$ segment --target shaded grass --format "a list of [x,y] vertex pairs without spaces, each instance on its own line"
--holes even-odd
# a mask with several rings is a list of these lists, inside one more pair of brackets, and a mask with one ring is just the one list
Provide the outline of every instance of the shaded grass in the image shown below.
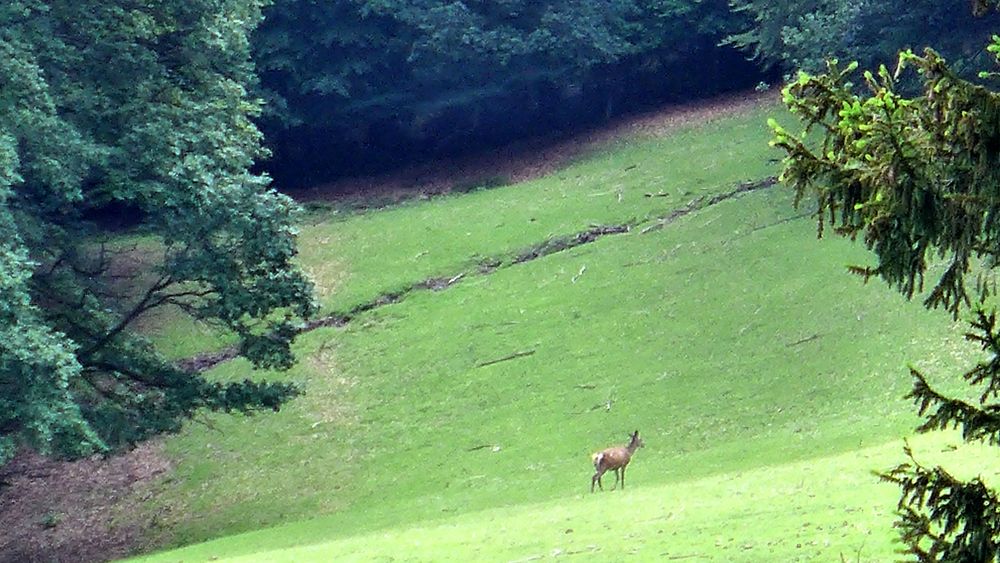
[[510,255],[546,239],[573,234],[597,225],[643,222],[665,214],[699,196],[720,193],[740,181],[755,180],[775,172],[775,153],[766,146],[770,135],[764,121],[773,108],[763,108],[738,117],[713,122],[703,128],[684,128],[662,139],[624,139],[548,177],[509,186],[438,197],[431,203],[416,200],[388,209],[352,215],[303,227],[300,245],[302,263],[315,281],[324,312],[346,311],[385,292],[394,292],[430,277],[474,269],[478,264],[496,257]]
[[158,351],[170,360],[180,360],[204,352],[220,350],[237,343],[238,337],[225,326],[211,324],[195,319],[176,306],[168,305],[152,310],[141,317],[136,329],[154,343]]
[[[92,250],[95,256],[99,255],[107,257],[106,271],[96,277],[104,291],[116,296],[108,305],[119,308],[116,314],[123,316],[128,314],[148,288],[158,281],[157,273],[164,259],[164,246],[160,238],[141,231],[123,234],[109,240],[98,240],[93,243]],[[222,349],[235,343],[237,337],[220,324],[210,324],[195,319],[174,304],[166,304],[146,311],[133,321],[131,328],[154,343],[158,351],[170,360],[184,358],[200,352]]]
[[[967,356],[949,319],[902,300],[886,287],[866,287],[844,274],[844,264],[866,261],[865,253],[841,239],[816,242],[813,222],[796,217],[785,190],[752,193],[683,217],[661,231],[617,236],[462,282],[443,293],[418,292],[402,303],[377,309],[343,329],[320,329],[302,337],[297,349],[306,360],[287,374],[269,375],[303,382],[310,393],[277,415],[250,419],[211,416],[167,444],[178,465],[172,481],[161,485],[159,505],[169,541],[184,544],[308,518],[313,522],[231,538],[186,552],[185,561],[211,556],[312,557],[299,546],[358,536],[320,549],[315,558],[346,552],[361,560],[397,553],[418,535],[429,559],[446,552],[454,558],[509,557],[549,548],[554,532],[520,541],[533,522],[579,518],[572,546],[602,545],[622,527],[605,528],[598,502],[629,503],[632,496],[589,499],[589,451],[624,440],[627,432],[639,428],[647,444],[629,471],[629,485],[649,496],[637,514],[659,519],[689,486],[697,489],[678,543],[717,557],[716,534],[734,526],[757,531],[765,519],[777,538],[799,528],[821,506],[855,506],[867,497],[854,485],[873,482],[871,466],[849,452],[897,438],[915,424],[909,405],[899,399],[910,385],[903,365],[910,359],[932,374]],[[774,490],[754,476],[756,512],[746,515],[740,496],[719,497],[713,488],[746,472],[763,475],[781,473]],[[807,466],[819,476],[850,475],[848,487],[822,487],[824,499],[797,504],[792,491],[810,481]],[[855,549],[868,536],[849,513],[837,549]],[[445,518],[459,518],[464,533],[486,539],[456,546],[451,523],[410,531],[410,527]],[[244,378],[247,365],[237,361],[214,370],[219,378]],[[374,534],[390,538],[386,552],[363,541]],[[883,558],[892,531],[882,527],[877,551]],[[494,520],[521,523],[511,534],[500,534]],[[826,532],[800,531],[805,542],[822,542]],[[485,362],[529,350],[533,353],[486,366]],[[738,555],[743,537],[723,538]],[[426,206],[455,205],[447,198]]]
[[[623,138],[547,177],[522,183],[435,197],[432,201],[416,200],[380,210],[345,213],[313,209],[299,236],[300,263],[315,283],[322,315],[343,314],[386,293],[398,293],[429,278],[476,271],[481,264],[507,259],[544,240],[570,236],[596,225],[637,224],[665,215],[699,197],[722,193],[740,182],[756,180],[776,172],[776,153],[767,146],[770,135],[765,119],[776,110],[765,106],[739,116],[713,121],[702,127],[681,127],[666,138]],[[152,313],[141,328],[169,358],[178,359],[223,348],[236,340],[223,329],[191,320],[175,308]]]

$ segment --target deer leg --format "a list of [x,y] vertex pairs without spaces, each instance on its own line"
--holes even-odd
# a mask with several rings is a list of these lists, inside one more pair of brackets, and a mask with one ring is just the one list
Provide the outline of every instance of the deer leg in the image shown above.
[[596,483],[600,488],[603,492],[603,487],[601,483],[601,477],[604,472],[599,470],[592,478],[592,485],[591,490],[593,494],[594,490],[594,484]]
[[623,491],[625,487],[625,478],[624,480],[626,466],[621,467],[621,487]]

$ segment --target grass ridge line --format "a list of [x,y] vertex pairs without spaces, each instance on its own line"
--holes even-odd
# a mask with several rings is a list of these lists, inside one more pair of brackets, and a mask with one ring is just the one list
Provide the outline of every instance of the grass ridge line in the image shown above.
[[[589,229],[570,235],[550,238],[540,243],[514,253],[512,259],[494,258],[481,261],[478,267],[477,275],[488,275],[499,269],[517,265],[595,242],[603,237],[628,233],[648,221],[632,224],[592,225]],[[387,305],[399,303],[413,292],[426,290],[442,291],[455,285],[469,273],[461,272],[451,277],[433,277],[406,286],[398,290],[384,293],[372,300],[358,305],[345,312],[332,314],[307,321],[296,333],[303,334],[324,327],[344,327],[360,315]],[[646,234],[660,229],[688,215],[748,193],[773,187],[778,181],[776,176],[770,176],[761,180],[741,182],[732,190],[711,196],[701,196],[661,217],[650,220],[654,223],[642,229],[639,234]],[[201,373],[240,356],[239,346],[234,345],[219,351],[201,354],[174,362],[177,367],[188,372]]]

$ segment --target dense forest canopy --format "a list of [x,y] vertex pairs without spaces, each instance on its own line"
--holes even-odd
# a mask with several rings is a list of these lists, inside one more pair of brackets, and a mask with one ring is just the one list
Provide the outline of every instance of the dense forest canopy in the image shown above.
[[522,137],[563,131],[657,103],[683,101],[750,87],[799,68],[820,69],[825,58],[833,56],[870,65],[891,61],[900,48],[933,46],[971,71],[983,57],[983,45],[998,22],[996,14],[976,16],[947,2],[877,2],[869,0],[735,0],[580,0],[565,2],[423,0],[419,2],[355,0],[330,1],[279,0],[265,10],[265,20],[251,39],[267,106],[261,124],[275,157],[265,166],[282,187],[306,186],[335,176],[375,171],[422,159],[488,147]]
[[876,68],[879,64],[894,65],[898,51],[908,48],[918,52],[927,47],[932,47],[952,62],[952,67],[965,77],[972,77],[991,61],[984,48],[993,33],[1000,29],[1000,15],[982,10],[970,10],[967,3],[927,0],[795,0],[779,2],[771,0],[733,0],[733,8],[753,20],[747,29],[730,35],[729,42],[748,50],[760,62],[778,67],[788,74],[800,69],[815,72],[825,69],[825,59],[838,58],[845,61],[858,61],[862,68]]
[[334,175],[367,171],[434,156],[572,127],[666,99],[677,101],[757,84],[758,70],[733,48],[717,46],[726,33],[742,26],[743,17],[730,11],[726,0],[496,1],[397,1],[339,0],[319,3],[302,0],[279,0],[265,12],[267,18],[254,36],[254,51],[268,108],[262,123],[276,156],[268,166],[283,187],[306,184]]

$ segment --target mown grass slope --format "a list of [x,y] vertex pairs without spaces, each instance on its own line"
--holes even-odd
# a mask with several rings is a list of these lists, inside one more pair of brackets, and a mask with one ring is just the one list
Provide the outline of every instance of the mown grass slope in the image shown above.
[[[582,554],[597,561],[615,561],[620,559],[722,561],[894,561],[893,552],[897,547],[887,529],[896,492],[890,487],[877,485],[861,467],[882,467],[898,462],[899,444],[892,443],[804,461],[774,465],[664,485],[640,486],[633,492],[608,495],[585,495],[464,513],[455,516],[352,535],[338,535],[326,519],[304,521],[254,534],[234,536],[152,558],[165,561],[192,561],[220,557],[233,561],[530,561]],[[959,436],[945,435],[912,443],[924,460],[945,457],[940,451],[960,441]],[[963,448],[948,455],[980,467],[990,464],[994,452],[981,448]],[[964,476],[976,475],[975,469],[956,472]]]
[[[167,443],[177,469],[156,491],[166,538],[177,545],[230,536],[152,558],[163,561],[242,557],[252,560],[513,560],[587,552],[609,561],[631,552],[650,558],[695,557],[705,560],[882,560],[891,557],[891,511],[896,493],[869,473],[900,460],[899,438],[915,424],[910,406],[900,399],[909,385],[904,365],[910,360],[932,374],[946,374],[952,362],[972,361],[947,317],[904,301],[882,285],[865,286],[844,272],[844,265],[869,261],[863,250],[842,240],[815,240],[815,226],[779,187],[747,193],[710,206],[698,199],[775,172],[763,120],[778,109],[769,107],[659,139],[625,141],[545,179],[318,222],[303,229],[303,263],[317,278],[325,311],[342,311],[433,277],[460,278],[446,290],[410,290],[401,301],[358,316],[345,328],[320,328],[303,336],[296,347],[303,361],[289,373],[268,375],[303,382],[309,393],[278,414],[249,419],[210,415]],[[646,443],[629,469],[627,490],[590,495],[589,452],[622,440],[639,428]],[[631,231],[516,265],[510,258],[529,246],[599,224],[635,225]],[[702,207],[645,234],[645,227],[694,200]],[[212,371],[221,379],[246,377],[247,365],[233,361]],[[931,453],[942,447],[940,438],[926,442]],[[480,264],[502,264],[482,274]]]

